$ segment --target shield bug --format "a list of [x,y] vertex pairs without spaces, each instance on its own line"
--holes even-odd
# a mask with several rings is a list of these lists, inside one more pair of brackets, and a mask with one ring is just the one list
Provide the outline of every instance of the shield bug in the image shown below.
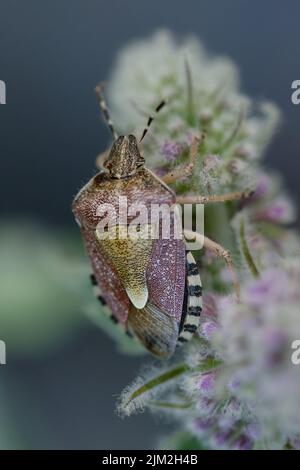
[[[100,156],[99,162],[102,169],[79,191],[73,202],[72,209],[81,231],[92,269],[91,280],[100,302],[106,306],[112,320],[123,328],[126,333],[135,337],[154,355],[161,358],[169,358],[174,353],[176,345],[188,341],[198,328],[202,305],[202,289],[198,267],[191,252],[186,250],[184,237],[162,237],[160,228],[161,214],[154,220],[147,217],[154,204],[170,207],[178,204],[218,202],[246,197],[247,193],[232,193],[221,196],[196,196],[177,197],[169,185],[181,178],[187,177],[192,173],[202,138],[195,138],[190,148],[190,157],[187,165],[160,178],[147,168],[140,147],[154,118],[150,116],[139,142],[134,135],[118,136],[111,121],[100,84],[96,90],[102,112],[112,133],[114,139],[111,149]],[[218,256],[222,256],[234,274],[234,270],[229,252],[216,243],[200,234],[184,231],[184,236],[199,238],[204,245]],[[132,214],[124,214],[128,217],[120,221],[121,212],[120,201],[126,201],[126,208],[138,205],[145,208],[147,220],[136,219]],[[173,230],[177,222],[173,213],[169,224]],[[163,100],[156,108],[155,113],[159,112],[166,104]],[[128,228],[135,228],[135,236],[129,236]],[[238,289],[238,281],[234,276],[234,285]]]

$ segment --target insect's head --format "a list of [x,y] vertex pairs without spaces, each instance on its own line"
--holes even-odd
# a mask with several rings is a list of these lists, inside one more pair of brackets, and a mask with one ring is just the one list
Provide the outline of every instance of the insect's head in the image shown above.
[[139,150],[137,140],[134,135],[130,135],[126,136],[119,136],[114,142],[110,151],[109,155],[107,159],[104,163],[104,167],[109,170],[111,177],[120,179],[126,177],[134,175],[140,166],[141,167],[145,162],[145,161]]
[[[104,117],[111,131],[114,138],[114,142],[111,149],[108,157],[102,166],[109,170],[111,177],[120,179],[134,175],[138,169],[140,167],[146,162],[140,152],[136,137],[133,135],[124,136],[124,135],[118,137],[109,114],[103,94],[103,84],[99,84],[95,89],[99,102],[100,107]],[[154,120],[154,116],[149,116],[146,127],[144,129],[139,142],[143,140],[147,133],[151,124]],[[155,109],[155,115],[163,108],[166,103],[163,99]]]

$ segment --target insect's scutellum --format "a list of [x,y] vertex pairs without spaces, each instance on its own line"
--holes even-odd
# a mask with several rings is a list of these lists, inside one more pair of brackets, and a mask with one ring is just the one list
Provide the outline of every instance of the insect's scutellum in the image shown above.
[[[91,276],[93,287],[100,302],[110,314],[112,320],[126,332],[138,339],[153,354],[161,358],[169,358],[174,352],[177,344],[185,343],[193,336],[197,329],[202,308],[202,288],[198,267],[191,252],[186,251],[184,239],[166,238],[161,237],[146,239],[140,238],[134,239],[121,237],[120,226],[115,227],[119,236],[113,239],[100,237],[98,229],[100,219],[98,208],[104,205],[117,211],[120,197],[126,197],[129,206],[142,202],[148,212],[153,203],[164,204],[170,207],[176,205],[177,201],[175,193],[167,184],[188,176],[193,172],[194,166],[202,140],[196,137],[191,147],[190,161],[187,165],[160,178],[145,167],[145,160],[134,135],[118,136],[112,122],[102,93],[103,85],[97,85],[96,90],[101,110],[114,138],[114,142],[102,162],[103,168],[82,188],[74,199],[72,210],[80,227],[93,272]],[[217,255],[226,256],[226,263],[231,264],[229,253],[217,244],[204,237],[207,244]],[[245,196],[245,192],[219,196],[206,197],[204,202],[210,202],[236,199]],[[144,139],[155,116],[167,103],[163,99],[156,108],[154,115],[150,116],[140,138],[140,143]],[[175,219],[171,218],[171,223],[174,229]],[[189,203],[193,202],[193,197],[189,196]],[[202,196],[195,196],[195,202]],[[179,203],[184,203],[182,196]]]

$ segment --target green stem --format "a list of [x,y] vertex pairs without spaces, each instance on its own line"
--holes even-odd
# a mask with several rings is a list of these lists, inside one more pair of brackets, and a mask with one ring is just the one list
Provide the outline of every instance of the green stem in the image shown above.
[[126,403],[126,406],[132,401],[138,397],[151,390],[183,374],[188,371],[193,372],[198,372],[202,373],[218,368],[221,362],[212,358],[208,358],[205,362],[194,368],[190,368],[187,364],[181,364],[153,378],[134,391],[130,396]]
[[185,68],[187,84],[187,119],[188,123],[192,126],[194,125],[195,116],[193,100],[193,88],[191,70],[188,62],[186,58],[185,63]]
[[189,370],[189,367],[185,364],[180,364],[180,365],[161,374],[147,382],[139,388],[132,393],[128,400],[127,404],[136,398],[143,394],[160,385],[181,375]]
[[252,274],[255,278],[258,278],[259,276],[260,275],[253,258],[250,251],[246,238],[245,231],[245,224],[244,219],[241,219],[240,226],[240,238],[242,250],[245,259],[249,269]]
[[203,372],[201,373],[209,372],[209,371],[217,369],[222,363],[222,361],[214,359],[215,358],[208,358],[205,362],[194,368],[190,369],[190,371],[195,372]]

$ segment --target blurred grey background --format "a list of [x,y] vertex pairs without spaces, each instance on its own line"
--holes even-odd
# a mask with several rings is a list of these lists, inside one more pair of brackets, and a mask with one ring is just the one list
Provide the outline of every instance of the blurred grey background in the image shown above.
[[[300,136],[299,129],[300,107],[291,103],[291,81],[300,78],[299,29],[300,5],[298,1],[267,0],[263,2],[242,0],[187,0],[183,2],[175,0],[156,1],[126,0],[55,0],[42,2],[38,0],[0,0],[0,79],[7,83],[7,104],[0,107],[1,219],[36,220],[45,227],[76,230],[70,210],[72,196],[93,175],[95,156],[105,148],[110,134],[101,121],[93,90],[97,82],[108,77],[116,53],[128,40],[149,35],[160,27],[167,27],[179,35],[195,33],[212,53],[228,55],[239,65],[243,91],[253,97],[273,100],[283,111],[284,121],[268,152],[266,164],[281,171],[293,196],[299,201],[299,160]],[[153,447],[168,425],[144,415],[122,420],[114,414],[116,396],[135,376],[144,360],[119,354],[114,344],[106,335],[87,320],[82,320],[76,333],[46,353],[28,355],[7,350],[7,365],[0,368],[0,448],[67,448],[132,449]],[[35,329],[33,321],[27,328]]]

